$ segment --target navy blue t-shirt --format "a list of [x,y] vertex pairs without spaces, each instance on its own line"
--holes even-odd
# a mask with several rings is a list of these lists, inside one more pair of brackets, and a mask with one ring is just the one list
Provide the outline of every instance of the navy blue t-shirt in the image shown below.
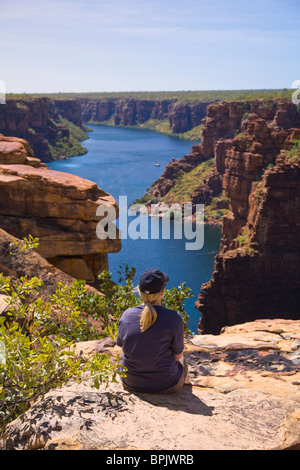
[[143,332],[140,329],[140,318],[144,305],[139,306],[128,309],[124,312],[120,320],[117,338],[117,345],[123,348],[122,364],[127,368],[126,377],[122,378],[124,384],[134,390],[143,392],[162,392],[177,384],[183,372],[183,368],[180,362],[176,360],[174,356],[182,353],[184,346],[184,329],[182,317],[175,311],[166,308],[162,306],[154,306],[157,312],[157,318],[153,325]]

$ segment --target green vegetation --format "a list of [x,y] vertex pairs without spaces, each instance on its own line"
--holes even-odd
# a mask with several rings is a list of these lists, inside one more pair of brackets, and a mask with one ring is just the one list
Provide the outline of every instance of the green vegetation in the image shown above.
[[[153,92],[149,91],[133,92],[104,92],[60,93],[38,94],[8,94],[6,99],[32,100],[36,98],[45,97],[56,100],[93,99],[97,100],[124,99],[129,99],[159,101],[166,100],[173,103],[174,106],[185,104],[201,102],[209,102],[233,100],[251,100],[261,98],[268,100],[283,98],[290,99],[294,90],[284,89],[262,89],[260,90],[222,90],[176,91],[163,91]],[[182,139],[194,141],[200,141],[202,137],[202,125],[197,126],[184,133],[174,133],[171,129],[168,120],[160,120],[150,119],[142,124],[136,123],[133,127],[153,130],[160,133]],[[67,142],[66,138],[61,137],[58,142],[52,145],[50,150],[53,158],[57,159],[62,156],[66,158],[73,155],[81,155],[86,152],[78,142],[84,139],[77,138],[77,143],[72,137],[72,142]],[[100,123],[91,121],[91,123],[112,126],[116,126],[113,118],[111,118]],[[249,114],[249,106],[245,105],[244,119],[248,118]],[[270,100],[270,106],[275,105]]]
[[170,136],[181,139],[195,141],[200,141],[202,137],[202,125],[193,128],[183,133],[174,133],[171,128],[168,119],[161,120],[157,119],[150,119],[142,123],[137,123],[132,126],[116,125],[113,116],[108,120],[99,122],[91,121],[88,123],[92,124],[96,124],[106,126],[128,128],[132,129],[133,128],[141,129],[150,130]]
[[[167,202],[170,200],[176,203],[182,204],[191,202],[191,195],[195,189],[202,185],[209,174],[214,168],[214,158],[210,159],[210,160],[203,162],[189,172],[181,172],[177,178],[174,186],[170,190],[166,196],[162,198],[154,197],[148,192],[140,198],[134,201],[133,204],[146,204],[150,199],[152,204]],[[228,199],[223,191],[221,194],[213,198],[210,204],[205,205],[204,214],[205,221],[221,221],[224,215],[229,212],[228,205]],[[156,185],[153,183],[147,191],[151,191],[151,187]]]
[[181,134],[176,134],[177,137],[182,138],[193,141],[200,141],[202,138],[202,130],[203,126],[201,123],[200,125],[193,128]]
[[235,135],[235,139],[242,140],[246,140],[252,137],[247,133],[243,132],[239,132],[239,133]]
[[249,243],[249,239],[250,233],[249,229],[245,229],[237,239],[236,239],[241,246],[245,245]]
[[259,252],[257,249],[257,245],[253,244],[255,245],[251,246],[250,238],[251,234],[251,232],[249,228],[247,228],[243,230],[240,236],[236,238],[237,243],[238,241],[239,247],[246,248],[246,252],[249,254],[255,255],[259,253]]
[[55,126],[61,126],[62,128],[66,128],[69,132],[69,136],[66,136],[62,129],[58,131],[58,138],[56,142],[51,144],[49,143],[52,158],[56,160],[62,157],[66,158],[77,155],[82,155],[87,153],[87,149],[81,146],[80,142],[88,138],[85,131],[71,122],[59,115],[59,119],[53,122]]
[[180,100],[181,102],[196,101],[201,101],[234,100],[232,99],[244,100],[262,98],[268,99],[277,98],[291,98],[292,94],[295,90],[289,89],[252,89],[247,90],[221,90],[175,91],[161,91],[153,92],[149,91],[131,92],[93,92],[71,93],[27,94],[8,94],[6,99],[24,99],[44,96],[55,99],[62,99],[87,98],[91,99],[130,98],[147,100]]
[[190,196],[197,187],[201,186],[207,177],[210,172],[214,167],[214,158],[210,159],[210,160],[203,162],[196,167],[194,169],[187,173],[182,172],[177,179],[175,185],[171,188],[169,192],[169,196],[176,202],[185,203],[190,202]]
[[[56,291],[47,303],[37,296],[44,282],[36,277],[29,279],[26,275],[15,281],[0,274],[0,293],[6,296],[7,307],[4,315],[0,316],[0,431],[4,428],[6,424],[30,407],[31,403],[51,389],[59,387],[71,379],[78,381],[82,381],[88,372],[92,386],[99,388],[101,383],[106,383],[110,380],[115,381],[118,372],[119,359],[113,364],[106,354],[97,353],[87,359],[81,356],[75,349],[76,342],[109,335],[106,331],[100,333],[90,325],[90,316],[96,319],[101,317],[107,325],[107,317],[101,313],[100,295],[91,294],[86,291],[84,281],[76,281],[71,285],[63,285],[58,283]],[[36,246],[37,239],[32,239],[19,248],[23,251]],[[59,318],[54,314],[60,311]]]
[[202,137],[202,125],[197,126],[183,133],[178,134],[173,132],[170,126],[168,119],[164,120],[159,120],[151,119],[136,126],[141,129],[145,129],[152,130],[156,132],[182,139],[194,141],[200,141]]
[[149,119],[149,120],[144,122],[144,123],[138,125],[139,128],[144,129],[152,130],[156,132],[162,133],[166,135],[174,135],[170,127],[168,119],[163,120],[155,119]]
[[293,140],[293,145],[291,150],[286,153],[286,159],[290,162],[299,162],[300,160],[300,140]]
[[[100,274],[101,289],[105,295],[87,290],[85,281],[74,281],[71,285],[58,283],[55,292],[46,303],[38,294],[44,283],[37,277],[29,278],[25,276],[15,280],[0,274],[0,293],[6,296],[7,307],[4,314],[0,317],[0,431],[3,431],[7,424],[28,409],[35,400],[43,396],[51,389],[59,387],[71,380],[80,381],[89,378],[91,386],[98,388],[109,381],[116,381],[117,375],[123,375],[119,370],[120,357],[113,363],[106,354],[98,353],[85,357],[76,350],[76,342],[96,339],[107,336],[115,337],[118,329],[118,320],[125,309],[141,303],[140,299],[134,294],[133,279],[136,269],[126,266],[120,270],[120,283],[116,284],[112,281],[111,274],[105,271]],[[177,288],[173,288],[165,292],[164,302],[167,307],[177,310],[183,317],[186,332],[188,317],[183,306],[184,299],[192,296],[191,290],[183,283]],[[24,252],[37,246],[39,240],[30,236],[22,242],[15,241],[19,250]],[[101,327],[92,326],[91,320],[100,320]]]
[[211,204],[205,206],[204,211],[204,216],[206,221],[212,220],[221,221],[224,215],[230,212],[228,208],[228,199],[225,195],[224,190],[221,195],[213,198],[211,202]]
[[[126,265],[118,272],[120,276],[119,280],[119,284],[115,284],[112,280],[111,274],[104,270],[98,277],[101,282],[101,291],[106,295],[101,298],[103,311],[115,320],[118,320],[126,309],[141,304],[140,298],[136,295],[133,283],[133,279],[135,275],[136,269],[134,268],[128,269],[130,268]],[[188,324],[188,316],[183,305],[184,300],[193,296],[191,289],[186,286],[185,282],[182,282],[179,286],[170,289],[166,289],[163,299],[163,305],[168,308],[176,310],[181,314],[184,322],[185,331],[189,333]],[[123,274],[122,270],[124,268],[125,276]],[[116,329],[114,325],[112,329]]]

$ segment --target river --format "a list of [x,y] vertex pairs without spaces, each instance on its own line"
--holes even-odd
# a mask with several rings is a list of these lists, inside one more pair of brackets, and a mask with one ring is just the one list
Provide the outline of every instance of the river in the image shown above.
[[[127,196],[129,206],[136,199],[141,197],[152,183],[157,180],[162,173],[166,164],[173,158],[179,159],[191,151],[191,146],[200,143],[187,141],[146,130],[128,129],[88,124],[92,131],[88,134],[90,138],[82,143],[88,150],[87,154],[53,162],[47,164],[51,169],[74,174],[93,181],[105,191],[113,195],[118,203],[120,196]],[[129,238],[122,240],[122,250],[116,254],[109,254],[109,269],[114,280],[118,281],[118,270],[120,265],[127,264],[131,267],[136,267],[137,273],[134,280],[136,284],[143,271],[150,267],[156,267],[167,273],[170,279],[168,287],[178,286],[183,280],[192,290],[194,297],[186,301],[185,306],[190,318],[189,326],[193,333],[197,333],[197,325],[200,314],[194,307],[194,303],[200,290],[201,284],[211,279],[214,265],[214,258],[219,250],[221,235],[220,227],[204,226],[204,247],[199,250],[185,250],[187,239],[161,239],[139,239],[133,240]]]

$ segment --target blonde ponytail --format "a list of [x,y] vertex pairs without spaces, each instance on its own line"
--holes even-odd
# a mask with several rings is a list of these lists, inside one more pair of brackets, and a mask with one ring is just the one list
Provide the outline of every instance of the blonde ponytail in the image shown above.
[[138,292],[142,300],[144,301],[145,305],[141,315],[140,322],[141,331],[143,332],[147,330],[149,327],[153,325],[157,318],[157,314],[156,310],[152,304],[154,303],[158,303],[161,299],[161,292],[153,294],[146,294],[142,292],[138,288]]

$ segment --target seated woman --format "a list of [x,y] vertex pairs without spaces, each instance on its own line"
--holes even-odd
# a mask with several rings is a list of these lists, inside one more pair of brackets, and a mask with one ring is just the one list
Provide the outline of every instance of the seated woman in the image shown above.
[[120,319],[117,340],[117,344],[123,348],[122,364],[126,367],[126,377],[122,378],[123,385],[127,389],[134,391],[158,393],[174,392],[182,388],[187,374],[187,365],[183,358],[184,340],[184,327],[182,318],[178,312],[168,309],[161,305],[161,301],[164,294],[165,286],[169,280],[168,276],[157,269],[147,269],[140,278],[138,292],[144,303],[136,307],[130,308],[125,311]]

